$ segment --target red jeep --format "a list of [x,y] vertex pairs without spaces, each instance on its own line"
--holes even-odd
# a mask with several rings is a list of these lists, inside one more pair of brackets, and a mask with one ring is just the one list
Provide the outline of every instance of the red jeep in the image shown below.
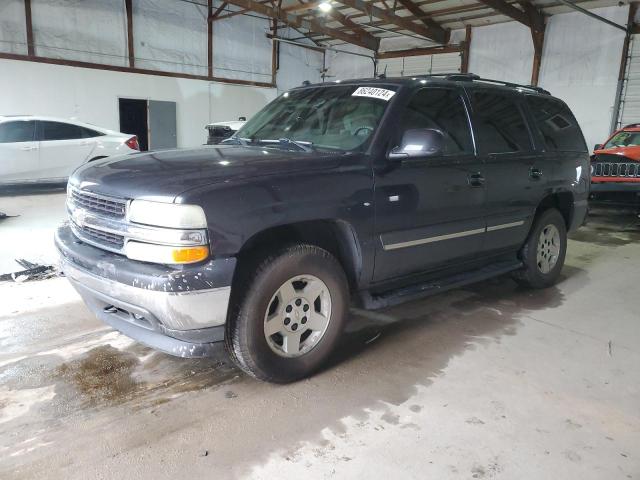
[[591,191],[594,198],[613,197],[620,199],[626,196],[627,200],[640,199],[640,124],[630,124],[614,132],[604,144],[597,144],[594,148],[591,166]]

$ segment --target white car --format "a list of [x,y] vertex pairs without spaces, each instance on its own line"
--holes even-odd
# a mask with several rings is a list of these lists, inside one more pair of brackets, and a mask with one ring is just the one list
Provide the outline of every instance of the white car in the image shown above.
[[76,168],[86,162],[109,156],[139,152],[137,136],[121,133],[87,124],[69,120],[47,117],[23,116],[0,116],[0,184],[15,184],[35,182],[64,182]]
[[240,119],[236,121],[217,122],[206,125],[205,127],[208,131],[207,145],[213,145],[218,144],[227,138],[228,138],[237,132],[246,122],[246,117],[240,117]]

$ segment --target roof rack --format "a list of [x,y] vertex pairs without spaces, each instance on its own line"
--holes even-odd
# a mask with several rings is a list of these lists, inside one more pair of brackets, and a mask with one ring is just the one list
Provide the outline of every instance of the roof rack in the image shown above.
[[441,77],[446,80],[455,81],[477,81],[501,85],[514,88],[520,88],[530,90],[539,93],[550,95],[550,92],[540,87],[529,85],[525,85],[502,81],[500,80],[489,79],[483,78],[476,74],[470,73],[461,73],[456,72],[452,73],[446,73],[423,75],[419,75],[419,77]]
[[622,127],[623,129],[628,128],[636,128],[640,127],[640,123],[632,123],[634,124],[629,124]]

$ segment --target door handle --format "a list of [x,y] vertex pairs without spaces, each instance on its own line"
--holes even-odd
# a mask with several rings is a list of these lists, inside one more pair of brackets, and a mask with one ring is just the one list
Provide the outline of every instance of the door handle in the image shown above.
[[529,174],[530,178],[536,180],[540,179],[543,175],[543,172],[539,168],[533,167],[531,169],[530,167]]
[[484,185],[485,179],[483,175],[479,172],[469,174],[468,178],[468,182],[471,187],[480,187]]

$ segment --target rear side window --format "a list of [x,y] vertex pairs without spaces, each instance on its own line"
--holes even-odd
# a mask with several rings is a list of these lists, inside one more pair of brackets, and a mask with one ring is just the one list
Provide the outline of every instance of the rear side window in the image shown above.
[[0,124],[0,143],[4,143],[25,142],[34,141],[35,135],[35,121],[10,121]]
[[85,138],[92,138],[105,135],[105,134],[88,128],[82,127],[80,127],[82,133],[82,137]]
[[77,139],[83,138],[83,128],[79,126],[61,122],[43,121],[41,122],[42,128],[42,141],[64,140]]
[[558,100],[534,96],[528,96],[527,101],[535,121],[536,125],[543,137],[546,151],[587,151],[586,145],[577,121],[568,107]]
[[417,92],[406,107],[401,117],[402,132],[410,129],[425,128],[437,129],[443,132],[445,137],[444,155],[451,155],[469,153],[473,153],[473,147],[466,110],[459,94],[453,90],[437,88],[426,88]]
[[490,91],[476,91],[473,95],[474,122],[479,150],[483,154],[526,152],[532,150],[532,143],[526,123],[522,113],[512,96]]

